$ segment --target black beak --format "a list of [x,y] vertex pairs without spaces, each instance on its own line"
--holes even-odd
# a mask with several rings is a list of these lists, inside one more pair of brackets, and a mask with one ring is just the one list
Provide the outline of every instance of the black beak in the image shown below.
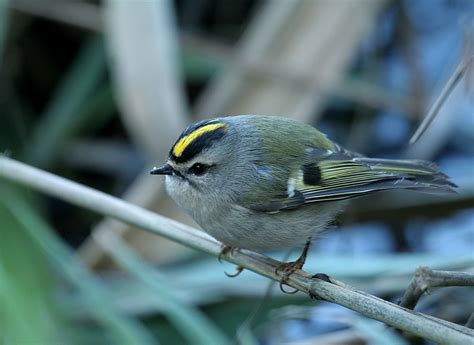
[[174,170],[173,169],[169,164],[166,164],[161,167],[154,167],[150,172],[150,174],[159,175],[172,175]]

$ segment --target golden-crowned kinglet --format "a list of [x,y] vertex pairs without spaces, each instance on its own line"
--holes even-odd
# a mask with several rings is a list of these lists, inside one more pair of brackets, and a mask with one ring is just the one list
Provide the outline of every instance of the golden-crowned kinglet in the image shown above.
[[[344,200],[383,190],[402,189],[440,193],[453,192],[455,185],[430,162],[418,160],[398,160],[369,158],[343,149],[313,127],[287,118],[269,116],[241,115],[201,121],[187,128],[180,136],[170,151],[167,163],[160,168],[153,168],[151,174],[166,175],[166,188],[169,194],[179,206],[192,216],[205,231],[227,246],[260,251],[303,244],[323,231],[345,204]],[[297,262],[297,269],[302,267],[308,246]]]

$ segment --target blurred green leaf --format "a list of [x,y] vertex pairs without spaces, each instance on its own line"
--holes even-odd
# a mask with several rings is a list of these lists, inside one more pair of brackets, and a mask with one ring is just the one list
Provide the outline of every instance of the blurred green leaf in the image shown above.
[[5,44],[7,30],[9,21],[8,14],[8,0],[0,0],[0,66],[1,68],[1,64],[3,55],[4,44]]
[[0,337],[0,343],[5,344],[37,343],[42,344],[50,344],[57,343],[57,335],[61,335],[62,323],[51,294],[54,293],[53,278],[46,265],[45,257],[27,234],[25,230],[18,220],[4,205],[0,203],[0,222],[1,226],[0,235],[0,301],[1,308]]
[[[17,192],[7,186],[1,186],[0,202],[5,213],[9,213],[25,231],[25,236],[29,237],[38,249],[39,248],[56,269],[77,288],[81,291],[82,301],[83,306],[88,310],[90,316],[97,320],[107,332],[106,334],[114,339],[114,343],[127,345],[132,344],[151,344],[155,343],[149,331],[135,319],[127,317],[114,307],[110,301],[108,293],[103,287],[74,256],[71,250],[57,238],[49,227],[23,197]],[[37,269],[37,262],[33,260],[28,262],[31,270]],[[30,285],[22,296],[14,296],[18,298],[30,296]],[[6,228],[2,226],[2,235],[13,228]],[[5,315],[14,322],[14,313]],[[42,308],[37,305],[35,307],[41,312]]]
[[208,56],[204,56],[190,51],[185,51],[181,57],[181,61],[182,67],[186,76],[187,80],[197,82],[202,82],[212,78],[215,74],[220,72],[224,67],[224,63],[218,59],[213,59]]
[[376,321],[357,315],[352,321],[350,325],[367,339],[367,344],[370,345],[384,344],[387,345],[407,345],[408,343],[393,329],[386,326],[386,325]]
[[69,70],[64,77],[41,117],[32,135],[31,141],[28,146],[25,154],[28,161],[32,164],[41,167],[46,167],[52,162],[55,156],[62,146],[61,145],[68,136],[75,131],[79,124],[84,120],[89,120],[88,117],[83,118],[82,108],[94,97],[93,91],[96,90],[99,82],[105,75],[106,58],[103,41],[100,37],[94,37],[85,43],[76,59]]
[[197,309],[190,306],[180,300],[173,292],[173,287],[166,280],[166,278],[158,274],[155,269],[135,255],[132,250],[117,238],[116,240],[109,239],[108,250],[115,260],[117,262],[146,286],[153,291],[153,299],[166,316],[179,331],[183,337],[187,339],[190,344],[210,344],[221,345],[230,343],[229,339],[202,313]]
[[113,95],[113,91],[111,85],[108,83],[99,87],[97,91],[93,93],[88,100],[83,105],[78,116],[73,119],[70,125],[73,128],[80,129],[82,133],[86,132],[89,133],[93,133],[102,127],[112,116],[117,110],[115,101]]

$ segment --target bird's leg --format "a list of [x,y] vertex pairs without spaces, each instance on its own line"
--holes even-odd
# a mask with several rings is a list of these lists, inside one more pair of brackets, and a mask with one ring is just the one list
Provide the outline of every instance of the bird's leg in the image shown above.
[[290,262],[286,263],[283,263],[276,268],[275,273],[279,274],[279,272],[283,272],[284,273],[283,277],[286,278],[293,273],[298,269],[302,269],[305,263],[309,248],[311,243],[311,239],[309,239],[306,243],[302,252],[299,258],[295,261]]
[[292,274],[298,269],[302,269],[305,263],[308,252],[311,242],[311,238],[309,238],[305,245],[303,250],[299,258],[295,261],[281,264],[275,269],[275,273],[278,275],[282,272],[282,276],[280,282],[280,290],[285,293],[290,294],[295,294],[298,290],[293,291],[289,292],[283,289],[283,285],[287,282],[291,274]]
[[[225,255],[230,252],[232,253],[236,248],[228,245],[223,245],[223,246],[220,253],[219,252],[218,261],[221,262],[222,262],[222,256]],[[231,274],[226,272],[224,272],[226,276],[231,277],[229,278],[237,277],[244,269],[243,267],[239,266],[236,267],[236,272]]]

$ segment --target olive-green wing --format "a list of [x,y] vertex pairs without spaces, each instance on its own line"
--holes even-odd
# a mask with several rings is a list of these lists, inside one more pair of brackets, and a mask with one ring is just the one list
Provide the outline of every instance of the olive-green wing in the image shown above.
[[396,160],[367,158],[344,150],[338,147],[336,151],[332,151],[317,149],[307,149],[304,163],[288,178],[287,197],[251,205],[250,208],[256,211],[271,212],[294,209],[309,204],[342,200],[361,196],[379,191],[395,189],[411,189],[425,192],[438,193],[453,192],[455,185],[448,180],[447,176],[440,172],[433,163],[419,160]]

